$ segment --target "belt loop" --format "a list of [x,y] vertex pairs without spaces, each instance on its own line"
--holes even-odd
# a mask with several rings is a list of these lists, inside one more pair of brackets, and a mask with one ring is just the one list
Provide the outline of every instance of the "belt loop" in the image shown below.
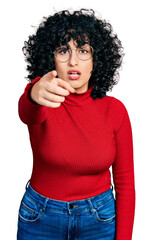
[[43,206],[42,212],[45,213],[46,208],[47,204],[47,203],[49,200],[49,198],[45,198],[45,200]]
[[26,184],[25,189],[26,190],[27,190],[29,182],[30,182],[30,178]]
[[92,214],[95,214],[96,210],[94,208],[90,198],[85,199],[88,201],[90,208]]

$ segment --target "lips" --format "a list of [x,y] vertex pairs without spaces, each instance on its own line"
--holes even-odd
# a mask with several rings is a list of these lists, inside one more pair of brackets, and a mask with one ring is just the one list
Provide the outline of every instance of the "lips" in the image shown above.
[[75,80],[80,78],[81,72],[77,70],[73,70],[75,69],[68,71],[68,75],[71,80]]

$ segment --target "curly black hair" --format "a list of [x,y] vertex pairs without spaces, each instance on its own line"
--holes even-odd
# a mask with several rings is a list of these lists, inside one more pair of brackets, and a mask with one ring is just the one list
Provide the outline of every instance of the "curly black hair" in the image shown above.
[[93,87],[91,95],[94,99],[104,97],[107,91],[112,90],[113,86],[118,83],[119,74],[118,70],[122,63],[122,58],[124,54],[123,49],[121,42],[113,31],[111,24],[107,21],[102,19],[98,19],[95,15],[95,11],[91,9],[81,9],[76,11],[70,12],[69,10],[65,10],[58,12],[56,12],[53,16],[43,17],[43,20],[38,27],[34,35],[29,36],[28,41],[24,41],[24,46],[22,49],[25,56],[25,60],[28,64],[27,69],[29,72],[27,79],[32,82],[37,76],[41,77],[48,72],[55,69],[54,52],[56,48],[62,45],[66,45],[72,38],[77,41],[78,46],[82,46],[86,41],[86,36],[89,40],[89,44],[93,47],[94,51],[93,56],[93,69],[92,74],[89,80],[89,88],[92,81],[93,81]]

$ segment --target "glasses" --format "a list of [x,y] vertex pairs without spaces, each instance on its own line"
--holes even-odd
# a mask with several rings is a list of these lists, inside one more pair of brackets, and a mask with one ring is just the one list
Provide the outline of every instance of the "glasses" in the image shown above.
[[86,61],[90,59],[93,55],[93,51],[94,51],[92,47],[90,45],[86,44],[81,47],[77,47],[72,49],[69,48],[69,49],[65,46],[57,48],[54,52],[54,55],[57,60],[61,62],[65,62],[69,60],[73,49],[76,50],[77,57],[81,60]]

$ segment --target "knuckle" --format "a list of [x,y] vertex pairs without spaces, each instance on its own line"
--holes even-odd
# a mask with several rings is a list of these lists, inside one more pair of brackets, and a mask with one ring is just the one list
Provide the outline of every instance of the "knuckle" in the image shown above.
[[43,91],[42,91],[41,87],[38,92],[38,96],[42,96]]
[[65,99],[65,97],[60,96],[56,96],[56,94],[52,99],[54,103],[58,103],[57,104],[64,101]]
[[37,96],[37,100],[36,101],[40,104],[42,104],[42,100],[40,96]]
[[56,89],[56,86],[53,84],[51,84],[51,92],[53,92],[54,93]]
[[67,87],[70,87],[70,84],[67,82],[65,82]]
[[49,107],[54,108],[58,107],[62,104],[60,103],[51,103]]

